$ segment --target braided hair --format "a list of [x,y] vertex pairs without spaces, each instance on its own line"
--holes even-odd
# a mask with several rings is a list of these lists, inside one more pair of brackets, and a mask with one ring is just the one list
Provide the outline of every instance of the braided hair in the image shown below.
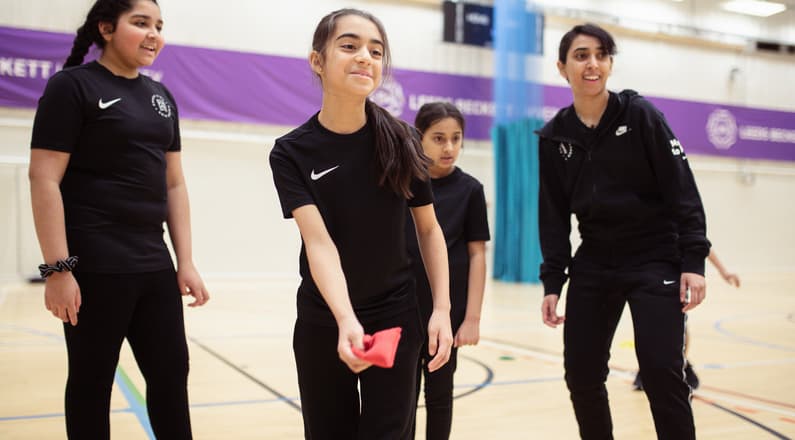
[[[97,0],[88,12],[85,22],[78,28],[70,54],[65,62],[64,67],[81,65],[92,44],[96,44],[101,49],[105,47],[106,42],[99,30],[99,22],[107,22],[111,23],[115,32],[119,16],[133,8],[136,2],[142,0]],[[153,2],[157,5],[157,0],[148,0]]]

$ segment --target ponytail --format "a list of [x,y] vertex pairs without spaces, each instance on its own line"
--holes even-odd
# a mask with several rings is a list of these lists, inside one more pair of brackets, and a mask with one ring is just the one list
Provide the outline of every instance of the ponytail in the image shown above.
[[366,99],[365,111],[368,120],[372,121],[375,134],[376,171],[379,176],[379,185],[386,185],[397,194],[407,198],[414,196],[410,189],[412,180],[416,178],[427,180],[429,175],[427,169],[432,162],[423,152],[421,142],[416,131],[409,125],[391,115],[388,111],[368,99]]

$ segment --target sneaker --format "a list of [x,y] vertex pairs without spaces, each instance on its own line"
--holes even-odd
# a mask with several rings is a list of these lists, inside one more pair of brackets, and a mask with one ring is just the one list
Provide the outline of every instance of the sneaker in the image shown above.
[[692,367],[691,363],[688,360],[685,367],[685,380],[693,390],[698,389],[700,382]]
[[640,372],[638,372],[633,383],[634,389],[636,391],[641,391],[643,390],[643,386],[641,377]]

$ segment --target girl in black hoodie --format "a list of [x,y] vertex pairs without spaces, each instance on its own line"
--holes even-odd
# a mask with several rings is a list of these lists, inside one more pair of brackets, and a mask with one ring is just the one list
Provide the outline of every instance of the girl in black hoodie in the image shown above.
[[[703,207],[685,152],[659,110],[634,91],[610,92],[606,86],[616,50],[612,35],[594,24],[577,25],[560,42],[558,70],[571,86],[574,104],[561,110],[540,132],[540,236],[543,259],[541,273],[545,294],[542,306],[542,321],[551,328],[564,323],[564,353],[565,377],[583,439],[612,439],[612,424],[605,385],[608,372],[609,349],[625,303],[629,303],[634,328],[636,352],[659,439],[695,439],[695,428],[690,404],[691,390],[685,379],[684,338],[686,312],[701,303],[705,297],[704,262],[709,251]],[[572,212],[577,216],[582,243],[572,258],[569,238]],[[567,276],[569,283],[565,317],[556,314],[557,304]]]

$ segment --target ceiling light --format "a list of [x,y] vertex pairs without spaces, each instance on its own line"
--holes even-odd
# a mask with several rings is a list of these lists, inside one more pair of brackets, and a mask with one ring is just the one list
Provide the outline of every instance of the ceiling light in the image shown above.
[[782,3],[754,0],[736,0],[723,3],[721,6],[724,10],[760,17],[767,17],[781,12],[786,10],[786,6]]

